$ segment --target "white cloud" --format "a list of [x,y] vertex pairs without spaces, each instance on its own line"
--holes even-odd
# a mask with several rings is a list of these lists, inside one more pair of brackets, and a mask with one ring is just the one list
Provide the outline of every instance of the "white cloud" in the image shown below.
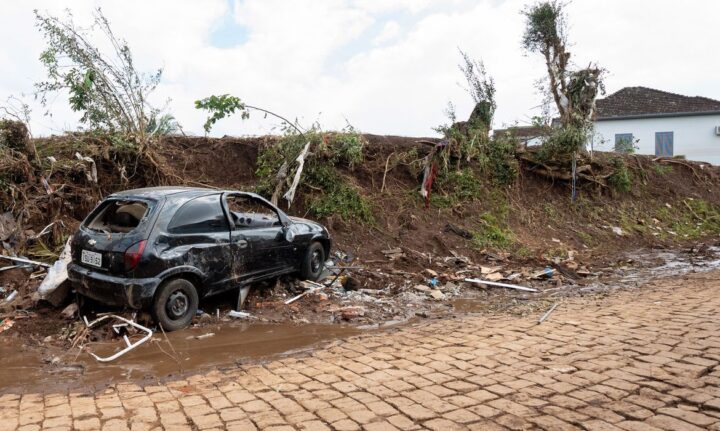
[[[375,133],[425,135],[444,120],[443,111],[448,101],[454,101],[462,118],[471,111],[471,100],[457,84],[462,78],[457,68],[459,47],[483,61],[496,82],[498,105],[496,125],[528,121],[540,100],[533,83],[546,72],[538,55],[524,56],[520,46],[523,0],[412,0],[387,1],[377,0],[237,0],[232,7],[226,0],[172,0],[140,1],[79,0],[64,4],[51,0],[33,0],[25,2],[4,1],[0,24],[0,64],[5,66],[0,79],[0,98],[32,90],[32,84],[43,78],[43,71],[37,59],[44,45],[34,26],[33,8],[57,14],[71,6],[78,22],[86,22],[93,8],[101,5],[116,32],[130,42],[139,67],[148,71],[162,65],[165,78],[152,99],[158,106],[171,97],[170,108],[189,133],[200,133],[204,115],[193,107],[194,100],[216,93],[234,93],[249,102],[302,120],[306,124],[318,119],[328,128],[342,127],[347,119],[362,130]],[[720,67],[712,32],[715,17],[720,15],[720,2],[686,2],[681,6],[670,0],[643,2],[575,0],[568,5],[573,58],[579,66],[595,60],[610,70],[606,85],[611,93],[627,85],[644,85],[681,93],[720,98],[720,85],[715,73]],[[32,126],[36,135],[75,127],[78,116],[69,110],[62,95],[53,105],[53,118],[42,117],[40,108],[35,111]],[[265,133],[276,123],[256,115],[247,123],[235,117],[219,122],[213,134]],[[246,37],[242,44],[223,49],[211,45],[211,34],[229,13]]]
[[400,34],[401,28],[400,24],[396,21],[389,21],[384,24],[382,29],[378,35],[372,40],[375,45],[379,45],[393,40]]

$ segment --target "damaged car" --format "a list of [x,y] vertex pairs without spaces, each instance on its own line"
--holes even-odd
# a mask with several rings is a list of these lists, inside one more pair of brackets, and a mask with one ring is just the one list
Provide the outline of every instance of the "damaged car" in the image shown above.
[[250,284],[287,274],[297,274],[301,279],[317,280],[323,271],[326,257],[330,254],[331,239],[327,229],[318,223],[290,216],[257,194],[245,192],[182,187],[155,187],[124,191],[110,195],[89,214],[73,237],[71,244],[72,261],[68,267],[68,276],[80,298],[87,298],[109,305],[149,311],[156,322],[167,332],[187,327],[196,313],[200,299],[233,289],[247,288]]

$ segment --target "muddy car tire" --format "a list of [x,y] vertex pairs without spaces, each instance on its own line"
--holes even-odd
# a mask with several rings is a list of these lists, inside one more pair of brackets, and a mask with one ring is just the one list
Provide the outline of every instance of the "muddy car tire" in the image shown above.
[[318,242],[313,242],[308,247],[300,271],[300,277],[305,280],[315,281],[318,280],[324,269],[325,255],[325,251],[323,245]]
[[191,322],[193,317],[196,313],[199,301],[197,290],[191,282],[185,279],[179,278],[168,281],[161,285],[156,293],[151,311],[155,322],[168,332],[186,328]]

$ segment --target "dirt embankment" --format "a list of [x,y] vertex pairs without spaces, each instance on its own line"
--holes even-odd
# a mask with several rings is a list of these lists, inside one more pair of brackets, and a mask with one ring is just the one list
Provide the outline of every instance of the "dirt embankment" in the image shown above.
[[[539,259],[566,256],[568,251],[574,251],[577,259],[592,265],[621,251],[646,246],[667,246],[714,235],[714,225],[700,226],[707,221],[698,211],[720,205],[720,168],[678,160],[659,161],[649,156],[626,156],[625,160],[631,175],[630,192],[621,192],[588,184],[580,186],[576,202],[571,202],[571,187],[567,182],[553,181],[522,170],[515,185],[500,187],[480,182],[473,198],[455,197],[441,184],[435,186],[430,208],[426,208],[419,193],[422,177],[416,162],[428,153],[431,146],[421,143],[419,138],[366,135],[368,143],[364,149],[364,162],[353,169],[341,168],[344,178],[356,187],[371,203],[375,223],[364,224],[332,216],[322,221],[329,226],[339,249],[350,251],[365,260],[385,259],[384,250],[402,246],[423,253],[447,255],[451,249],[477,258],[501,248],[520,259]],[[163,159],[187,185],[206,185],[223,188],[253,189],[258,181],[255,174],[259,146],[273,141],[273,137],[246,139],[168,138],[160,149]],[[473,233],[487,231],[481,227],[491,224],[498,228],[508,241],[496,241],[500,247],[493,247],[493,241],[473,241],[454,233],[451,225]],[[291,215],[309,216],[301,198],[288,210]],[[612,155],[597,152],[595,157],[602,160]]]

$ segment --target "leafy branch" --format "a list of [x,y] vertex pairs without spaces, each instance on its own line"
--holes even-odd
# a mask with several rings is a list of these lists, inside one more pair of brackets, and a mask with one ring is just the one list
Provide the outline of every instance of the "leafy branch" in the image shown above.
[[[130,49],[125,41],[116,37],[100,8],[94,11],[92,27],[85,29],[75,25],[72,14],[67,10],[65,19],[42,14],[35,9],[36,25],[48,45],[39,58],[45,68],[49,79],[35,84],[40,102],[47,108],[49,94],[64,91],[69,92],[69,104],[74,111],[83,113],[79,121],[91,128],[133,136],[144,146],[152,136],[174,131],[178,127],[172,116],[152,107],[147,100],[151,92],[156,89],[161,79],[162,68],[151,74],[137,72]],[[89,40],[97,32],[110,47],[109,55],[103,52]]]

